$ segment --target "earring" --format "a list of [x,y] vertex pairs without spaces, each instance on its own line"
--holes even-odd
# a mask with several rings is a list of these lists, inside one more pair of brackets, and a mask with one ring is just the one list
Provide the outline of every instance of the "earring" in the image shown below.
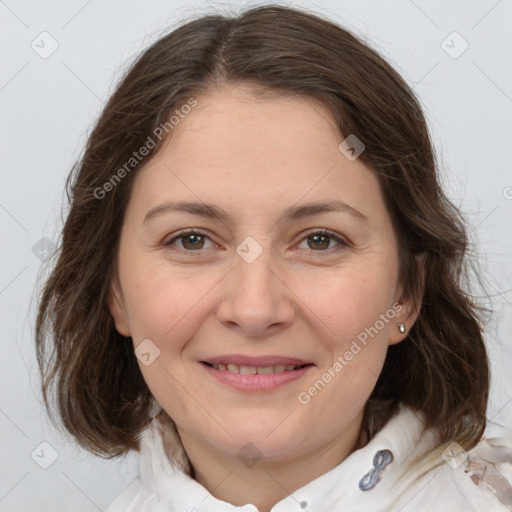
[[400,322],[398,324],[398,328],[401,333],[405,333],[406,331],[406,327],[404,323]]

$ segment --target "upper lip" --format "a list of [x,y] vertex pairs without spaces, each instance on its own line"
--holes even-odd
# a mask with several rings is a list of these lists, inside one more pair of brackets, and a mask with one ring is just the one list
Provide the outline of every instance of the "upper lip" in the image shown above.
[[264,367],[282,365],[298,365],[313,364],[308,361],[302,360],[301,359],[275,355],[269,355],[257,357],[253,357],[244,355],[232,354],[227,355],[222,355],[208,358],[201,361],[213,364],[234,364],[239,366]]

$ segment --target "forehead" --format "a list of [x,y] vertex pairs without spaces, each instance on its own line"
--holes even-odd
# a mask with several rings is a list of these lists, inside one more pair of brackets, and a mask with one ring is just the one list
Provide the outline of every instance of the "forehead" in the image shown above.
[[[238,156],[241,151],[246,155],[248,151],[259,155],[279,153],[283,151],[298,153],[318,147],[337,146],[341,138],[332,116],[327,107],[314,98],[287,95],[283,93],[267,92],[252,85],[230,85],[212,91],[197,98],[198,104],[190,113],[180,120],[179,125],[173,130],[170,145],[178,148],[185,144],[189,147],[204,147],[217,154],[221,151],[232,158]],[[304,145],[306,138],[309,143]]]
[[361,203],[369,202],[380,194],[376,175],[359,160],[349,161],[338,148],[342,138],[328,109],[320,102],[312,98],[280,95],[261,95],[253,85],[225,87],[197,97],[197,106],[181,118],[164,147],[139,173],[133,193],[146,199],[147,209],[159,201],[178,199],[202,200],[206,202],[217,202],[224,197],[235,207],[245,206],[259,210],[272,204],[273,209],[282,203],[283,208],[301,200],[336,199],[350,198]]

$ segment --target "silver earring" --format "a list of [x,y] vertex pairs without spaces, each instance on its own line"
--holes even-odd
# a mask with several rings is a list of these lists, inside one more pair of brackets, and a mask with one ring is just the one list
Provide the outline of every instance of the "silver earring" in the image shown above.
[[398,324],[398,328],[401,333],[405,333],[406,331],[406,327],[404,323],[400,322]]

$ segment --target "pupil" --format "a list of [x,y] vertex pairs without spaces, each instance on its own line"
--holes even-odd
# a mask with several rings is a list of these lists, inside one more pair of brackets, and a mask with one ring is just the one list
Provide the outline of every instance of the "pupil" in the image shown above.
[[[322,248],[327,248],[329,244],[329,240],[327,236],[325,235],[314,235],[310,237],[310,238],[314,240],[314,245],[315,243],[317,248],[319,248],[321,243],[322,245],[321,249]],[[315,247],[311,247],[311,243],[309,248],[315,248]],[[322,242],[322,238],[323,240],[323,245]]]
[[186,248],[188,243],[189,244],[190,243],[192,248],[198,248],[200,245],[202,241],[202,235],[191,234],[184,237],[184,245]]

